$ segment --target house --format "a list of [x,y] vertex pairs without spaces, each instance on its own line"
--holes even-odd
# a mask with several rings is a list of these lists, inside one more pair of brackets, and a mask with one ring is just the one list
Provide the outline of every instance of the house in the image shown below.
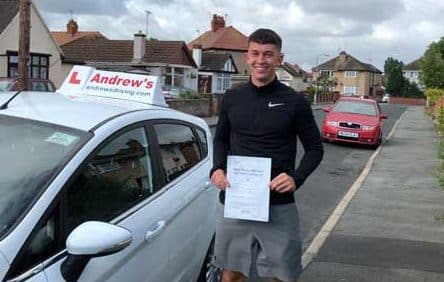
[[355,96],[360,96],[362,97],[366,96],[375,97],[382,90],[382,72],[373,65],[362,62],[344,51],[342,51],[338,56],[313,68],[313,77],[316,82],[321,77],[335,81],[335,86],[332,86],[332,91],[337,92],[342,95]]
[[[50,33],[43,19],[38,11],[32,1],[30,3],[30,22],[31,26],[30,33],[30,55],[29,62],[31,78],[36,78],[51,79],[58,87],[64,79],[62,72],[62,64],[61,60],[63,53],[61,49]],[[18,71],[19,29],[20,24],[19,13],[19,0],[2,0],[0,3],[0,77],[18,77]]]
[[203,53],[204,52],[210,51],[214,53],[230,54],[233,59],[237,69],[238,73],[231,76],[231,82],[234,84],[248,80],[250,74],[248,65],[246,64],[244,56],[248,49],[248,37],[232,26],[225,26],[225,19],[221,16],[214,14],[211,21],[211,29],[202,34],[188,43],[188,47],[191,51],[195,45],[201,45]]
[[199,93],[206,94],[222,94],[231,87],[231,77],[238,73],[237,67],[231,54],[229,53],[222,53],[211,51],[202,52],[202,47],[196,44],[193,48],[193,57],[198,67],[198,87]]
[[140,32],[134,35],[134,40],[113,40],[98,36],[84,36],[61,46],[64,54],[63,63],[63,70],[64,76],[67,76],[73,65],[86,65],[93,66],[99,69],[143,73],[159,76],[163,76],[163,84],[178,87],[185,87],[197,91],[197,66],[184,41],[172,41],[146,40],[145,35]]
[[287,62],[284,62],[281,66],[277,67],[276,72],[277,78],[284,84],[296,90],[297,91],[305,91],[308,86],[308,83],[306,83],[306,76],[305,71],[300,68],[296,65],[293,65]]
[[420,62],[421,58],[420,58],[411,62],[403,67],[403,75],[409,82],[414,83],[419,86],[419,88],[423,90],[425,89],[423,85],[421,83],[419,79],[420,67]]
[[97,31],[79,31],[79,27],[77,22],[73,19],[70,19],[66,26],[66,31],[51,31],[51,34],[54,38],[57,43],[61,46],[86,36],[94,38],[103,38],[107,39],[104,35]]

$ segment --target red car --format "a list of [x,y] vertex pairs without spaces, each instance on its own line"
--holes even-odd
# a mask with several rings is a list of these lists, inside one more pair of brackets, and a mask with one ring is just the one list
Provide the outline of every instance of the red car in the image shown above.
[[328,107],[323,109],[327,114],[324,119],[322,130],[322,137],[323,141],[336,141],[354,143],[365,144],[370,145],[375,148],[379,146],[382,140],[382,120],[387,119],[387,115],[381,113],[380,107],[376,101],[368,99],[364,99],[352,97],[341,97],[332,107]]

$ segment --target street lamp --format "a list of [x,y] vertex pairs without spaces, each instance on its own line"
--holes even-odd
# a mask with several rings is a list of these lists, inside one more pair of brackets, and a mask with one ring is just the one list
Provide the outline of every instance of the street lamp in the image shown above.
[[[318,73],[318,74],[316,78],[315,79],[315,89],[314,100],[314,104],[318,103],[317,102],[317,94],[318,88],[317,81],[320,74],[319,71],[319,70],[318,68],[316,72]],[[319,57],[323,56],[327,57],[330,55],[326,54],[318,54],[316,57],[316,67],[318,67],[318,65]]]
[[147,40],[148,38],[148,27],[149,15],[152,13],[148,10],[145,10],[146,16],[146,29],[145,33]]

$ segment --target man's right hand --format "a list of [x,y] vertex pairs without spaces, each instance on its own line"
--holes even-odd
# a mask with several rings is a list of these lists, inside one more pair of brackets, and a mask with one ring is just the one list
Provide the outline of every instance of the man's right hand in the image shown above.
[[229,185],[228,181],[225,175],[225,173],[222,169],[218,169],[214,171],[211,177],[211,183],[218,188],[222,190],[225,190]]

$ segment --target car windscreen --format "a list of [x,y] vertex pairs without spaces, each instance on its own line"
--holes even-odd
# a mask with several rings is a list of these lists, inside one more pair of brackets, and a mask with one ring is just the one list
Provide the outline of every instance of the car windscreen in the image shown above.
[[89,133],[72,129],[34,121],[31,120],[0,115],[0,159],[2,164],[0,171],[0,238],[10,231],[10,230],[48,185],[52,178],[61,166],[78,148]]
[[339,112],[350,113],[367,115],[372,116],[376,116],[377,112],[376,108],[373,104],[365,102],[353,101],[338,101],[334,107],[333,110],[335,112]]

